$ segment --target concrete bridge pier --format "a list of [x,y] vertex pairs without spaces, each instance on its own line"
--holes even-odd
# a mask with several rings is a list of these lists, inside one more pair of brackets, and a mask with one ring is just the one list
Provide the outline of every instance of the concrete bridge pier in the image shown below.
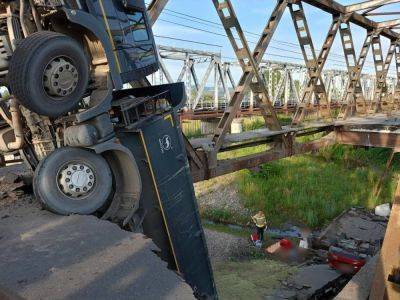
[[[210,135],[214,133],[218,125],[220,119],[214,118],[211,119],[207,119],[201,120],[201,134],[204,135]],[[243,132],[243,125],[244,119],[242,118],[236,118],[232,121],[230,133],[239,133]]]

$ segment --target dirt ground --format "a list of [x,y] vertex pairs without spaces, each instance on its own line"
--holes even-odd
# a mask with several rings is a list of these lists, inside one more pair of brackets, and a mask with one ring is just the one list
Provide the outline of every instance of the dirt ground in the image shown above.
[[284,263],[272,260],[256,258],[262,256],[250,242],[247,238],[236,236],[226,233],[205,229],[205,234],[214,272],[214,276],[220,299],[224,300],[237,299],[264,299],[269,296],[273,295],[275,290],[280,287],[282,282],[297,271],[297,267],[288,265]]
[[243,216],[244,219],[251,217],[251,211],[243,207],[237,188],[235,181],[236,173],[231,173],[233,174],[224,175],[222,181],[221,177],[201,182],[195,184],[196,195],[199,205],[201,211],[215,211],[213,210],[227,211],[236,216]]

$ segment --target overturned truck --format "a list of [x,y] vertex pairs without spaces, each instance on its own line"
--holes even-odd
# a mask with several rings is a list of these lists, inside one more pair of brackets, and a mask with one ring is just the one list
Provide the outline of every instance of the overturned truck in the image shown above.
[[4,154],[19,151],[25,162],[35,173],[33,183],[35,196],[47,210],[63,215],[78,214],[93,214],[116,223],[129,230],[142,232],[154,240],[160,250],[160,256],[179,272],[193,288],[198,298],[217,298],[204,236],[199,217],[177,112],[185,103],[185,90],[183,84],[150,86],[145,77],[158,70],[158,56],[143,0],[2,0],[0,4],[0,72],[1,98],[0,151]]

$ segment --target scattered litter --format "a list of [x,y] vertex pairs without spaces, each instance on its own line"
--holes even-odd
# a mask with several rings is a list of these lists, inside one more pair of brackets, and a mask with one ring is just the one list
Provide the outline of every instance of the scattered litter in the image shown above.
[[266,250],[265,250],[267,254],[275,254],[281,249],[280,242],[277,242],[273,244],[266,248]]
[[389,203],[384,204],[380,205],[379,205],[375,207],[375,214],[378,216],[384,217],[388,217],[390,216],[391,208]]
[[290,240],[286,239],[281,239],[279,243],[282,249],[287,250],[293,249],[294,248],[293,244]]
[[308,249],[309,247],[309,245],[308,240],[303,238],[304,239],[300,240],[299,247],[304,249]]
[[269,228],[266,230],[266,234],[271,238],[274,239],[293,238],[301,238],[302,236],[300,229],[296,226],[290,226],[286,229]]

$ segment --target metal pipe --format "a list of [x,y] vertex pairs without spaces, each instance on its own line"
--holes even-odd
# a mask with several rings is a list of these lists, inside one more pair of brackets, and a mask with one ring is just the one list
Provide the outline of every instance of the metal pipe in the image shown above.
[[33,0],[29,0],[30,5],[31,7],[32,13],[34,20],[36,26],[38,31],[42,31],[43,29],[42,25],[40,21],[40,17],[37,10]]
[[14,130],[15,140],[16,141],[8,143],[7,147],[11,150],[17,150],[21,149],[24,145],[24,141],[23,128],[21,118],[21,113],[18,100],[16,98],[12,98],[10,101],[10,110],[12,122],[12,126]]
[[13,125],[11,120],[7,115],[7,114],[2,106],[0,104],[0,115],[6,122],[6,123],[12,127]]
[[19,9],[20,9],[19,13],[21,26],[24,36],[25,37],[26,37],[30,34],[29,33],[26,27],[25,20],[25,0],[20,0],[20,5]]

